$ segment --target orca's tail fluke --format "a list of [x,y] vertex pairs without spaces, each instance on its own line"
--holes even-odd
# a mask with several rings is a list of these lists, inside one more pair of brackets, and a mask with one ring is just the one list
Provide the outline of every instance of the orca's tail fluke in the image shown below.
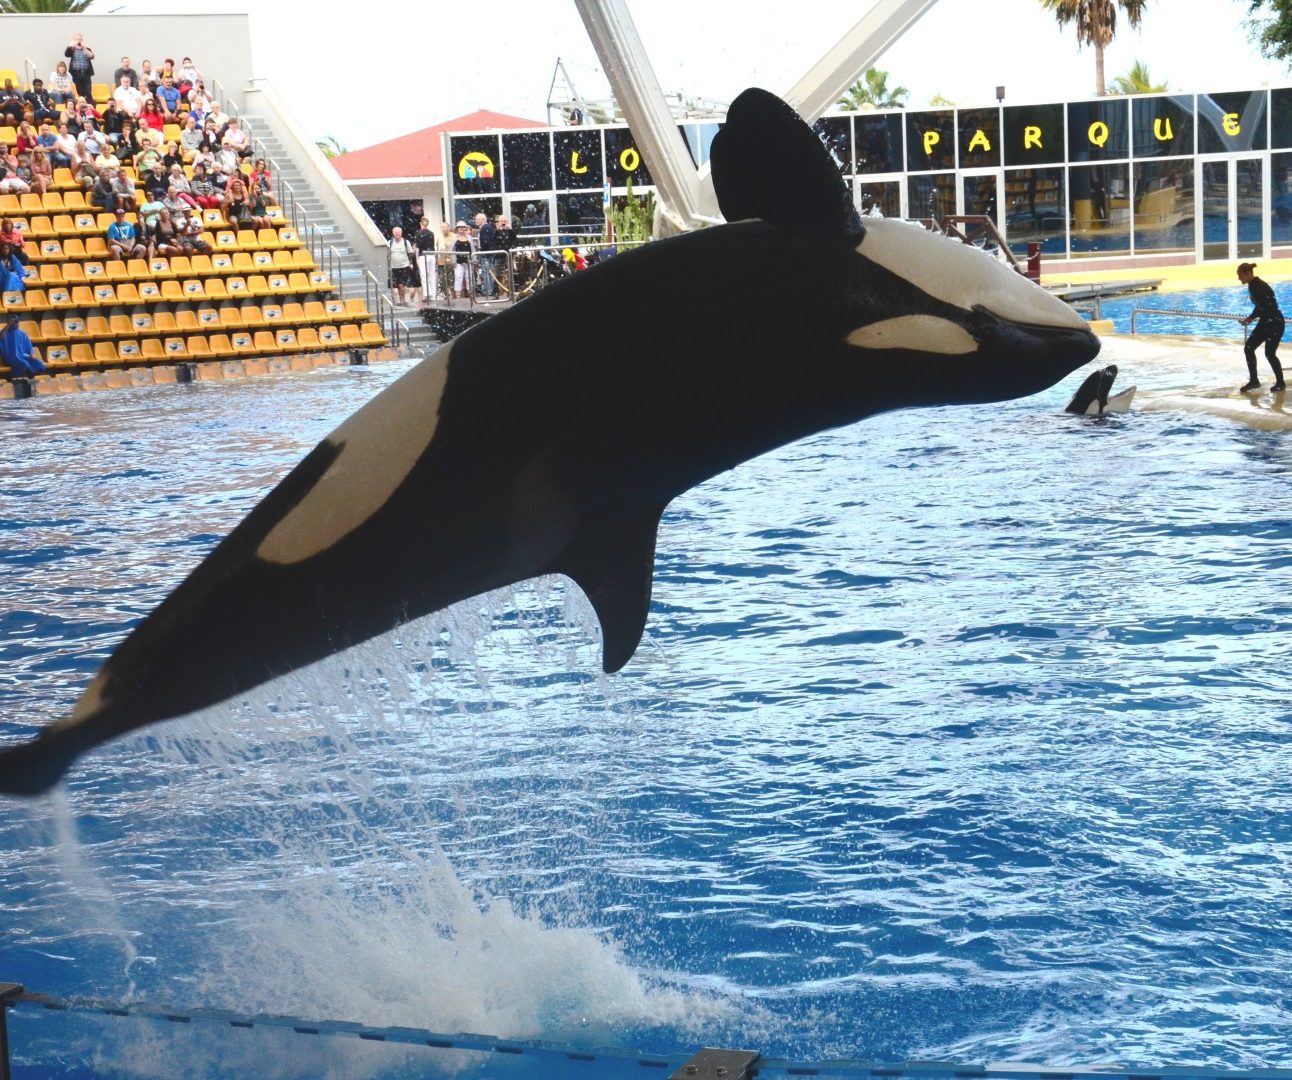
[[73,761],[84,748],[78,732],[54,725],[29,741],[0,750],[0,795],[37,796],[46,793],[59,782]]

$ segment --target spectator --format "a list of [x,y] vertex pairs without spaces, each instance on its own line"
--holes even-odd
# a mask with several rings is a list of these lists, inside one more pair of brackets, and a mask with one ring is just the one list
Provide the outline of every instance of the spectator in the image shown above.
[[5,217],[0,219],[0,241],[8,244],[11,251],[21,264],[27,265],[30,261],[25,249],[25,239],[21,231],[15,227],[11,218]]
[[266,205],[272,205],[276,203],[272,193],[272,185],[270,173],[264,158],[258,158],[250,175],[249,184],[251,189],[260,193],[263,197]]
[[23,120],[26,106],[23,96],[11,79],[5,79],[4,84],[0,91],[0,114],[6,118],[11,126],[15,126]]
[[93,63],[94,53],[93,49],[84,44],[82,33],[74,33],[63,55],[69,59],[67,65],[78,95],[88,98],[92,96],[92,83],[94,72]]
[[78,145],[76,137],[71,133],[66,123],[61,123],[58,128],[55,147],[51,154],[55,167],[71,168],[78,151]]
[[418,299],[434,301],[437,295],[436,250],[436,241],[434,232],[429,228],[429,220],[423,216],[419,223],[419,229],[414,240],[417,251],[418,266],[421,283],[421,295]]
[[119,207],[114,211],[115,219],[106,232],[106,241],[110,256],[118,260],[146,257],[146,247],[140,240],[136,227],[125,219],[125,209]]
[[240,170],[240,163],[236,153],[231,147],[223,146],[215,152],[215,163],[222,169],[224,173],[231,177],[235,174],[241,175]]
[[150,60],[144,59],[141,64],[139,72],[138,88],[145,93],[151,93],[158,81]]
[[110,99],[105,105],[102,117],[101,128],[103,132],[113,144],[119,144],[121,133],[124,129],[124,124],[131,119],[129,114],[119,106],[116,100]]
[[452,247],[454,254],[453,298],[456,299],[470,295],[468,291],[471,287],[471,262],[473,247],[468,224],[460,219],[455,225],[455,238]]
[[25,292],[25,282],[22,262],[15,256],[10,246],[7,242],[0,241],[0,292]]
[[115,205],[129,212],[136,211],[138,204],[138,196],[134,180],[125,169],[119,169],[113,178],[112,183],[116,201]]
[[149,136],[147,129],[140,129],[135,136],[141,147],[135,157],[136,169],[140,176],[150,175],[153,165],[161,162],[162,155],[156,145]]
[[59,113],[50,92],[45,89],[43,81],[37,78],[32,81],[31,87],[23,96],[31,112],[33,121],[39,124],[46,121],[56,123],[59,119]]
[[164,83],[165,78],[170,77],[172,82],[176,80],[175,63],[173,58],[165,58],[161,65],[156,71],[155,76],[158,84]]
[[415,272],[412,262],[415,250],[412,244],[405,238],[401,227],[394,226],[388,244],[388,260],[390,272],[389,283],[397,303],[402,306],[406,303],[405,290],[409,290],[412,295],[416,295],[417,291]]
[[202,142],[202,132],[194,116],[190,113],[183,126],[180,139],[180,150],[185,159],[191,161],[198,151]]
[[445,221],[440,223],[440,235],[436,246],[437,280],[436,293],[447,298],[451,296],[453,289],[453,271],[454,257],[452,253],[456,238],[453,226],[449,222]]
[[190,91],[196,86],[200,86],[202,82],[201,72],[196,67],[190,57],[183,57],[178,72],[178,83],[181,93],[187,99]]
[[59,61],[50,76],[48,89],[51,99],[57,104],[63,104],[74,99],[75,91],[75,84],[69,72],[65,61]]
[[268,215],[268,203],[264,192],[257,188],[252,188],[247,190],[251,209],[253,226],[258,229],[273,228],[273,221]]
[[482,212],[476,215],[478,231],[478,244],[481,278],[480,293],[482,297],[491,298],[495,295],[498,272],[497,262],[499,257],[492,253],[498,250],[498,239],[495,225]]
[[44,192],[40,182],[38,182],[32,169],[30,155],[20,155],[16,174],[28,187],[29,191],[33,191],[43,196]]
[[138,214],[140,236],[149,247],[149,253],[151,256],[151,244],[155,228],[162,212],[165,208],[164,204],[160,199],[145,195],[145,202],[139,207]]
[[96,180],[89,194],[89,200],[92,206],[107,212],[114,212],[116,208],[116,191],[113,185],[113,180],[116,173],[116,169],[104,168],[99,170]]
[[227,221],[236,229],[246,229],[260,226],[255,218],[252,202],[240,175],[230,177],[227,183],[225,197],[221,208]]
[[112,84],[115,88],[120,86],[122,78],[128,79],[131,87],[138,89],[139,76],[131,64],[130,58],[124,55],[121,59],[121,66],[114,71]]
[[154,98],[148,97],[144,102],[142,109],[138,117],[139,124],[152,129],[159,133],[163,130],[166,121]]
[[173,183],[168,187],[163,201],[171,216],[172,221],[179,227],[186,226],[189,215],[198,209],[195,202],[180,192]]
[[0,194],[26,194],[30,192],[30,187],[18,174],[18,160],[10,151],[6,144],[0,144]]
[[185,174],[182,164],[173,164],[169,170],[168,175],[168,184],[174,188],[177,194],[186,197],[186,202],[191,206],[198,205],[192,199],[191,183]]
[[29,152],[38,145],[36,134],[28,121],[24,120],[17,125],[16,152],[20,155]]
[[151,229],[151,234],[153,242],[153,254],[169,258],[178,255],[183,255],[185,251],[179,240],[180,231],[171,217],[169,209],[163,206],[158,213],[156,220]]
[[159,159],[152,163],[146,174],[141,173],[143,187],[146,194],[151,198],[155,197],[160,199],[166,192],[169,186],[168,178],[163,162]]
[[131,80],[129,76],[122,74],[112,96],[112,100],[119,109],[134,119],[138,117],[143,108],[145,96]]
[[19,315],[12,311],[7,318],[5,330],[0,333],[0,357],[8,366],[13,377],[30,377],[47,371],[45,364],[35,356],[30,338],[19,326]]
[[120,168],[120,162],[116,157],[112,144],[104,141],[100,154],[93,161],[97,173],[109,172]]
[[138,149],[137,130],[132,120],[124,119],[122,129],[116,145],[116,156],[123,165],[133,165]]
[[203,224],[199,217],[195,215],[188,220],[187,227],[181,232],[179,240],[182,247],[201,254],[210,254],[213,249],[209,243],[202,238]]
[[173,140],[164,145],[162,155],[162,163],[168,174],[176,166],[180,166],[181,172],[184,163],[183,159],[178,149],[177,145]]
[[205,165],[199,162],[193,166],[193,176],[190,182],[191,192],[198,206],[204,209],[220,208],[222,200],[214,184],[207,175]]
[[166,121],[170,123],[178,122],[178,113],[181,100],[181,93],[174,84],[173,75],[163,75],[162,82],[155,93],[157,103]]
[[30,157],[30,165],[32,176],[31,186],[43,196],[54,186],[53,167],[43,147],[39,145],[32,150]]
[[250,138],[246,130],[240,125],[237,117],[231,117],[221,139],[221,146],[232,150],[240,158],[251,154]]
[[98,131],[96,121],[87,119],[77,139],[78,143],[89,157],[91,161],[100,154],[107,143],[106,138]]

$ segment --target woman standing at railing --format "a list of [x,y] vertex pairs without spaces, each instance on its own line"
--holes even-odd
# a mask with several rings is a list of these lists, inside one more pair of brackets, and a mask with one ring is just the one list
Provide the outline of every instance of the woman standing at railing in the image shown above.
[[453,298],[456,299],[470,295],[471,283],[471,263],[474,250],[469,227],[465,221],[459,220],[455,227],[455,238],[452,248],[454,256]]

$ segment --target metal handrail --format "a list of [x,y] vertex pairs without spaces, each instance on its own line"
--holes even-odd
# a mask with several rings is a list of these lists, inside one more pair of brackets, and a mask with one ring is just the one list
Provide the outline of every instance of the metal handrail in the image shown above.
[[[516,290],[516,258],[521,255],[535,255],[539,252],[566,247],[576,246],[583,250],[613,248],[620,249],[641,246],[649,241],[636,240],[631,241],[582,243],[576,245],[564,244],[545,244],[520,246],[509,249],[473,250],[467,258],[470,269],[467,297],[472,308],[479,302],[492,303],[507,301],[513,302],[528,295],[534,291],[542,271],[524,288]],[[501,291],[488,297],[477,296],[475,285],[479,275],[486,271],[480,260],[480,256],[507,256],[506,282],[500,280],[495,273],[491,275]],[[445,250],[438,249],[433,253],[437,258],[437,273],[439,256],[451,256],[450,267],[460,254],[449,249]],[[502,289],[506,289],[506,296],[501,295]]]
[[364,270],[365,304],[371,314],[375,311],[378,324],[382,326],[387,338],[394,341],[397,348],[402,344],[408,347],[411,343],[411,332],[406,323],[396,317],[394,302],[382,288],[381,284],[370,271]]
[[1131,313],[1131,333],[1136,334],[1137,317],[1142,314],[1147,315],[1161,315],[1241,322],[1248,317],[1244,315],[1225,312],[1203,312],[1191,310],[1149,307],[1134,307]]

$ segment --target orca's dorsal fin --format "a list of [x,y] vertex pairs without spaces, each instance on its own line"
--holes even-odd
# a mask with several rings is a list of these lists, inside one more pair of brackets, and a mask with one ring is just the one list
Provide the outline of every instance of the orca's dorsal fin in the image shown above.
[[842,175],[820,138],[788,104],[765,90],[750,87],[732,102],[723,126],[712,142],[710,158],[714,187],[722,213],[729,223],[755,217],[787,229],[825,233],[859,239],[865,232]]
[[651,597],[654,559],[659,522],[663,508],[634,507],[599,514],[594,525],[587,526],[561,559],[559,569],[576,583],[587,596],[598,616],[603,636],[603,668],[608,673],[617,672],[632,657],[644,632]]

